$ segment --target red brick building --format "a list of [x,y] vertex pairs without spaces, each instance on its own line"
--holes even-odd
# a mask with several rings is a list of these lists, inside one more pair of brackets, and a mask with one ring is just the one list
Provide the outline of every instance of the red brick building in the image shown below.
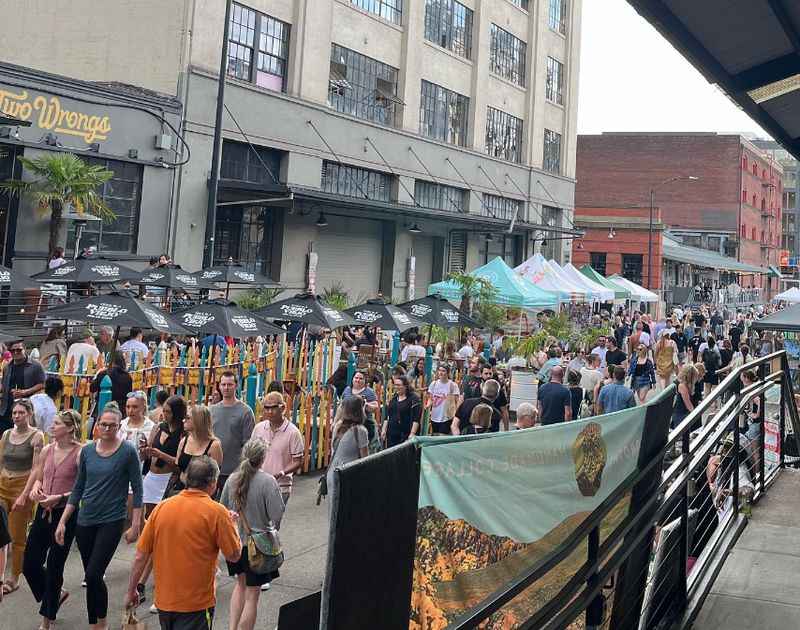
[[655,209],[652,236],[652,267],[648,267],[649,206],[633,208],[615,208],[601,207],[597,208],[575,207],[574,226],[585,231],[585,236],[573,242],[573,264],[578,267],[588,263],[604,276],[620,274],[643,286],[648,286],[648,270],[652,273],[651,288],[658,291],[661,287],[662,269],[662,238],[664,226],[661,222],[659,209]]
[[[643,206],[649,207],[650,190],[655,188],[655,203],[667,228],[683,237],[685,243],[731,256],[744,263],[765,268],[779,263],[781,224],[782,166],[740,135],[649,133],[607,133],[578,136],[577,153],[576,217],[586,208],[631,208],[634,214]],[[760,278],[761,286],[773,291],[778,289],[776,279]],[[698,177],[698,181],[670,181],[673,177]],[[642,251],[646,257],[646,238]],[[654,274],[654,283],[660,274]]]

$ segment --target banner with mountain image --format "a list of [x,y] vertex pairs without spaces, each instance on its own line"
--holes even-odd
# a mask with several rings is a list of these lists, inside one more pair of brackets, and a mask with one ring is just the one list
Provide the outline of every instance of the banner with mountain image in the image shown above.
[[[525,569],[554,551],[576,527],[637,469],[647,416],[647,406],[643,406],[599,417],[514,432],[450,438],[420,438],[421,453],[416,545],[409,630],[442,630],[500,587],[520,576]],[[586,560],[585,549],[579,549],[480,625],[481,629],[510,630],[528,619],[560,590]],[[601,537],[625,518],[630,504],[627,497],[616,505],[601,527]]]

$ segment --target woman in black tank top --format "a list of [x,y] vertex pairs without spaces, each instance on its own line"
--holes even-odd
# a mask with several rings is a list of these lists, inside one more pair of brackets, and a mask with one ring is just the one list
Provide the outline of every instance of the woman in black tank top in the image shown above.
[[193,407],[189,415],[184,419],[183,426],[186,435],[181,441],[178,449],[177,464],[182,482],[185,483],[185,473],[192,459],[196,457],[207,455],[216,460],[219,465],[222,461],[222,450],[220,441],[213,435],[211,414],[209,408],[203,405],[198,405]]

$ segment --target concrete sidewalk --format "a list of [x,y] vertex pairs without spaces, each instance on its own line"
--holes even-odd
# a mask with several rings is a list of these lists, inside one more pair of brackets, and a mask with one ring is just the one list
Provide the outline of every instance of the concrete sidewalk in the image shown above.
[[786,468],[753,510],[753,516],[726,561],[694,625],[694,630],[782,630],[800,628],[800,492],[800,471]]
[[[294,490],[282,526],[281,536],[286,558],[280,570],[282,576],[273,583],[270,591],[261,594],[256,628],[273,630],[277,624],[279,607],[285,603],[319,590],[321,586],[326,561],[328,528],[326,503],[315,506],[318,474],[296,478]],[[70,593],[70,597],[60,612],[55,628],[70,629],[88,628],[85,605],[85,591],[80,585],[83,573],[77,547],[74,543],[65,571],[65,587]],[[136,549],[122,542],[106,572],[106,581],[109,591],[109,629],[119,628],[130,569]],[[5,598],[0,604],[0,630],[36,630],[39,626],[38,607],[22,577],[19,590]],[[217,605],[214,628],[222,630],[228,627],[229,602],[234,580],[226,573],[217,579]],[[148,623],[150,630],[158,629],[158,617],[147,612],[152,601],[152,578],[147,590],[147,600],[139,609],[140,618]]]

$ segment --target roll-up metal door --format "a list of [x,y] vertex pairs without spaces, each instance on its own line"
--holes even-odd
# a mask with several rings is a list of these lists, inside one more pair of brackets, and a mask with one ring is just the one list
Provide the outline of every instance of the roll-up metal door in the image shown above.
[[467,235],[466,231],[453,231],[450,233],[449,246],[449,251],[447,271],[450,273],[466,272],[467,248]]
[[[318,255],[316,290],[321,294],[325,289],[335,285],[341,285],[349,294],[351,300],[367,297],[373,297],[378,293],[381,261],[381,222],[360,218],[356,219],[336,216],[327,227],[321,229],[318,237],[314,244],[314,250]],[[294,255],[291,251],[286,255]]]
[[416,261],[415,272],[415,293],[417,298],[427,295],[428,286],[431,282],[433,261],[433,238],[429,236],[419,235],[415,235],[413,239],[413,250]]

